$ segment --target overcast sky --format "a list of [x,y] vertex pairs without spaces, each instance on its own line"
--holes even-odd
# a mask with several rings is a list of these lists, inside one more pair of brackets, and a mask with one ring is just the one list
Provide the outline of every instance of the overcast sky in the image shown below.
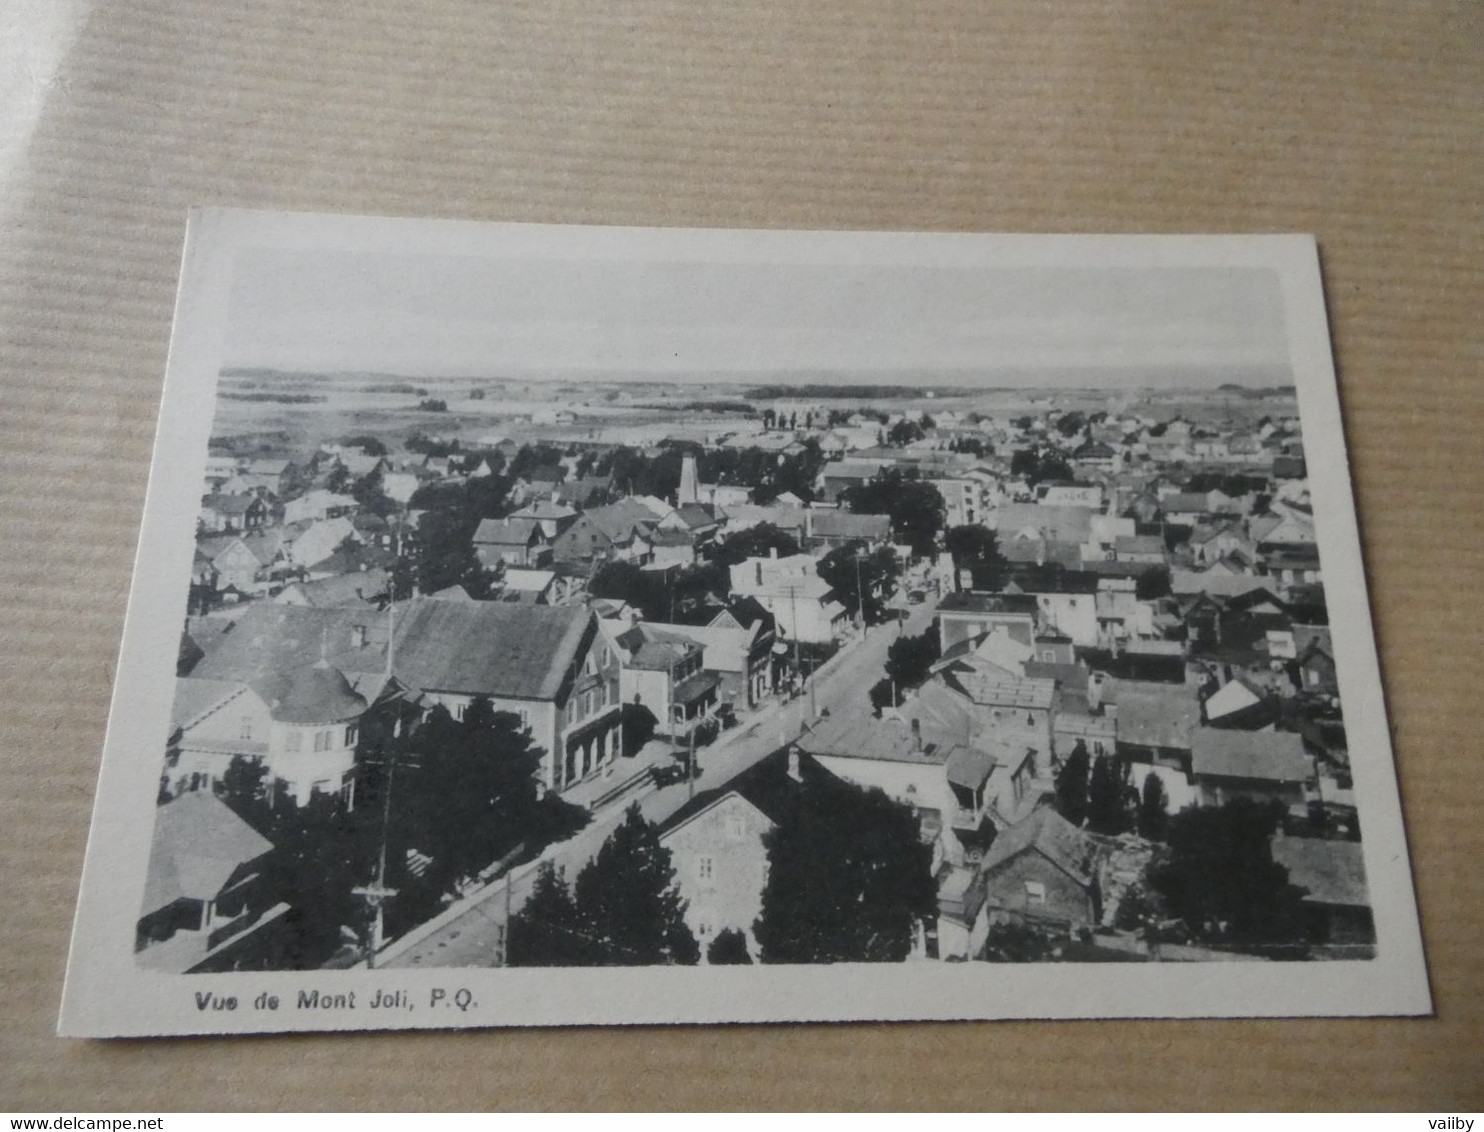
[[1277,273],[1253,268],[1048,268],[572,262],[246,248],[234,273],[225,364],[318,372],[363,370],[420,376],[502,376],[544,371],[608,371],[615,377],[712,378],[727,372],[827,371],[868,380],[906,371],[938,371],[937,383],[981,380],[1000,371],[1071,371],[1117,384],[1241,380],[1264,383],[1286,372],[1288,353]]

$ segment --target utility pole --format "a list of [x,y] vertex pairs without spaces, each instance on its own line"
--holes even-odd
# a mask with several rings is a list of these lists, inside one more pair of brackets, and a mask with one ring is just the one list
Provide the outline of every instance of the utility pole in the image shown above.
[[858,615],[860,616],[863,637],[868,634],[868,625],[864,603],[861,570],[861,562],[864,555],[864,550],[858,550],[854,556],[854,560],[857,586]]
[[384,790],[383,825],[376,875],[371,884],[353,887],[352,894],[361,897],[372,911],[373,920],[365,941],[365,958],[367,969],[374,969],[376,956],[382,946],[384,937],[384,905],[396,896],[397,890],[386,886],[386,872],[392,787],[394,779],[395,757],[389,757],[384,764],[372,764],[386,766],[387,774]]

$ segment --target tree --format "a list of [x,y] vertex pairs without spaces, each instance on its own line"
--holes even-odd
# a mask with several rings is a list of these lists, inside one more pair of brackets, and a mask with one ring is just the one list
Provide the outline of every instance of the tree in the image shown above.
[[925,434],[923,428],[918,422],[905,418],[893,425],[887,432],[885,438],[888,444],[895,447],[902,447],[922,439]]
[[931,873],[932,851],[920,838],[918,817],[910,807],[895,802],[878,789],[866,791],[829,775],[811,763],[804,768],[804,784],[776,827],[764,835],[769,867],[755,933],[764,963],[803,963],[904,960],[911,952],[920,922],[936,914],[936,887]]
[[868,552],[863,542],[851,542],[830,551],[821,557],[816,564],[816,574],[830,585],[850,616],[862,614],[867,624],[879,624],[885,617],[885,603],[894,592],[899,566],[895,553],[887,546]]
[[1163,782],[1155,772],[1149,771],[1144,780],[1138,813],[1138,831],[1140,836],[1150,840],[1164,840],[1167,833],[1169,819],[1168,808],[1168,798]]
[[222,776],[220,784],[220,797],[240,818],[258,830],[268,828],[269,790],[268,769],[262,758],[234,755]]
[[424,875],[429,886],[441,892],[451,890],[460,880],[478,873],[518,845],[540,841],[545,827],[535,776],[542,755],[515,714],[495,711],[488,699],[479,696],[466,708],[463,720],[455,720],[445,707],[436,706],[410,735],[389,741],[390,757],[402,765],[415,764],[397,775],[393,800],[399,840],[434,859]]
[[724,928],[716,935],[708,946],[706,955],[708,963],[712,965],[750,965],[753,961],[748,949],[746,935],[736,928]]
[[386,446],[379,438],[368,434],[359,434],[344,438],[339,442],[342,446],[359,448],[368,455],[376,457],[385,457],[388,453]]
[[1112,835],[1123,833],[1129,828],[1127,797],[1129,791],[1127,764],[1099,754],[1093,764],[1089,782],[1087,814],[1088,828],[1095,832]]
[[997,533],[978,524],[968,524],[950,528],[945,535],[945,547],[952,557],[956,576],[960,570],[991,570],[1005,565],[1005,561],[999,550]]
[[593,859],[577,876],[575,899],[580,922],[602,951],[602,965],[696,964],[700,958],[699,945],[684,920],[685,902],[679,895],[670,851],[660,843],[657,827],[646,820],[636,802]]
[[762,421],[765,430],[772,430],[777,420],[777,413],[771,408],[765,408],[762,413]]
[[899,688],[908,689],[917,687],[927,679],[932,666],[941,656],[939,633],[931,625],[919,635],[902,635],[888,645],[885,669],[888,678],[897,682]]
[[718,544],[712,556],[712,561],[724,567],[739,564],[751,557],[769,557],[775,550],[780,558],[797,554],[800,548],[796,539],[790,534],[769,523],[763,523],[731,535]]
[[1170,817],[1167,853],[1155,859],[1147,874],[1152,887],[1164,898],[1170,910],[1202,938],[1249,944],[1299,945],[1303,935],[1297,892],[1289,886],[1287,869],[1272,859],[1271,840],[1282,818],[1282,805],[1237,798],[1220,807],[1190,807]]
[[1073,825],[1080,827],[1088,816],[1090,757],[1084,741],[1077,740],[1055,779],[1055,806],[1059,814]]
[[598,965],[601,953],[584,930],[569,887],[562,872],[551,861],[543,861],[538,868],[531,895],[522,908],[511,916],[507,934],[507,964],[511,966],[579,966]]
[[943,525],[945,507],[940,493],[932,484],[904,475],[899,469],[891,468],[872,480],[851,486],[842,493],[841,501],[850,512],[861,514],[885,514],[889,517],[894,538],[911,546],[913,554],[921,556],[933,553],[939,531]]
[[1011,466],[1011,476],[1023,477],[1032,485],[1048,480],[1074,480],[1073,470],[1063,457],[1051,450],[1037,451],[1030,449],[1022,449],[1016,451],[1012,457]]

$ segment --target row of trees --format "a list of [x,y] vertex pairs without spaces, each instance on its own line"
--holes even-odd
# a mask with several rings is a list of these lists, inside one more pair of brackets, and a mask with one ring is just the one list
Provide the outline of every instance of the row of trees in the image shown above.
[[[768,867],[760,917],[752,927],[759,948],[758,961],[769,963],[901,961],[910,954],[920,923],[936,912],[936,890],[931,873],[931,849],[920,842],[916,815],[878,790],[865,791],[826,774],[810,771],[791,808],[764,838]],[[507,961],[514,966],[613,966],[697,963],[701,948],[685,921],[686,905],[679,892],[672,855],[636,804],[572,884],[549,861],[539,868],[530,899],[510,920]],[[752,963],[742,925],[727,925],[707,946],[707,961],[714,963]]]
[[1161,779],[1152,771],[1147,774],[1140,789],[1133,785],[1128,763],[1104,754],[1091,758],[1085,744],[1079,740],[1068,755],[1055,780],[1055,804],[1059,814],[1076,826],[1085,826],[1093,832],[1114,836],[1135,830],[1149,840],[1164,840],[1168,826],[1168,796]]

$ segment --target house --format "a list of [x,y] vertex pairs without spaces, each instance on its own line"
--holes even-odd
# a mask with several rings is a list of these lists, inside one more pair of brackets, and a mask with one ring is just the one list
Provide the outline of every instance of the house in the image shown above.
[[834,775],[864,788],[880,788],[891,798],[915,808],[920,819],[941,823],[957,806],[944,770],[950,754],[963,738],[942,728],[896,717],[876,718],[866,713],[842,713],[822,719],[798,739],[798,746]]
[[501,564],[522,568],[542,567],[551,558],[550,542],[540,522],[533,518],[506,517],[481,519],[472,539],[473,550],[480,563],[488,569]]
[[223,535],[204,537],[198,541],[198,554],[210,562],[210,569],[216,574],[216,588],[220,590],[232,589],[242,594],[254,593],[261,589],[270,568],[279,558],[281,551],[281,538],[260,532],[244,536]]
[[1098,681],[1096,673],[1089,683],[1089,702],[1114,716],[1117,757],[1129,767],[1131,781],[1140,787],[1150,773],[1159,778],[1166,792],[1172,812],[1199,801],[1190,777],[1192,737],[1201,723],[1201,709],[1197,686],[1190,682],[1172,683],[1117,678]]
[[1034,503],[1007,503],[1000,506],[995,513],[994,522],[1001,544],[1017,541],[1056,541],[1083,545],[1091,539],[1093,519],[1101,513],[1094,507],[1073,505]]
[[476,696],[488,698],[496,710],[517,714],[543,752],[538,775],[545,787],[559,791],[602,771],[620,754],[620,661],[599,631],[597,615],[580,607],[497,602],[466,603],[418,599],[397,611],[392,674],[407,690],[420,694],[424,705],[441,704],[458,718]]
[[601,633],[619,660],[619,690],[622,704],[642,706],[652,713],[662,733],[675,737],[690,735],[703,720],[712,716],[717,705],[720,677],[704,669],[704,648],[682,632],[640,621],[626,625],[616,620],[600,621]]
[[1376,940],[1374,921],[1369,903],[1361,843],[1357,841],[1325,840],[1280,835],[1271,841],[1273,861],[1288,870],[1288,884],[1302,891],[1301,904],[1306,922],[1306,933],[1313,944],[1341,949],[1340,954],[1355,958],[1365,957]]
[[976,468],[963,472],[936,476],[927,481],[938,490],[945,507],[945,527],[951,527],[988,522],[1000,496],[998,476],[986,469]]
[[413,472],[388,472],[382,478],[382,491],[390,499],[402,506],[406,507],[424,480]]
[[1086,509],[1095,512],[1101,511],[1103,506],[1103,488],[1097,484],[1059,482],[1039,485],[1037,489],[1038,504],[1045,507]]
[[805,789],[832,777],[811,757],[794,749],[780,749],[748,768],[721,787],[700,792],[662,824],[658,836],[678,864],[674,883],[685,905],[685,921],[701,946],[703,963],[709,943],[724,929],[740,931],[746,938],[750,956],[759,955],[753,928],[762,913],[762,896],[769,871],[765,836],[785,820]]
[[778,639],[810,644],[827,644],[844,634],[847,622],[845,607],[835,600],[831,586],[816,573],[817,560],[805,553],[789,556],[765,558],[755,557],[730,567],[731,593],[736,596],[753,598],[774,617]]
[[1328,627],[1295,625],[1293,629],[1296,657],[1289,667],[1294,682],[1300,692],[1324,696],[1338,695],[1338,686],[1334,651]]
[[994,839],[981,863],[979,883],[983,890],[984,935],[993,924],[1015,922],[1070,938],[1077,930],[1094,928],[1101,919],[1102,897],[1098,878],[1100,850],[1095,840],[1065,820],[1052,809],[1042,806]]
[[650,509],[634,499],[623,499],[615,503],[585,511],[553,541],[553,554],[557,561],[583,564],[610,560],[631,561],[641,565],[650,560],[652,545],[650,539],[659,519]]
[[1162,564],[1168,559],[1164,540],[1158,536],[1139,536],[1119,536],[1114,539],[1113,546],[1116,561]]
[[511,513],[511,519],[530,519],[539,523],[546,538],[552,542],[577,520],[578,512],[575,508],[562,503],[547,501],[534,501]]
[[1026,644],[1032,644],[1036,636],[1036,616],[1037,604],[1034,598],[1023,594],[990,594],[975,592],[950,593],[940,602],[935,617],[940,639],[940,651],[945,655],[955,645],[968,640],[980,638],[1001,627],[1012,638]]
[[513,600],[535,604],[556,604],[562,589],[555,571],[509,567],[505,571],[501,578],[502,591],[501,600]]
[[744,627],[725,611],[710,624],[702,626],[654,623],[651,628],[689,640],[703,649],[701,669],[717,678],[717,703],[739,710],[754,708],[771,692],[773,684],[773,647],[776,639],[770,618],[760,617]]
[[234,758],[260,761],[267,771],[269,788],[303,807],[315,793],[337,796],[348,810],[355,802],[355,752],[359,728],[368,706],[366,699],[353,690],[343,673],[324,662],[283,673],[265,672],[249,682],[192,677],[178,678],[163,783],[173,794],[217,787]]
[[284,509],[284,523],[291,524],[308,521],[322,521],[350,515],[358,509],[358,503],[352,496],[335,493],[324,489],[316,489],[286,503]]
[[1003,747],[1030,754],[1032,775],[1049,772],[1053,752],[1052,721],[1059,707],[1056,681],[1014,675],[1000,670],[948,668],[931,679],[901,709],[902,714],[920,721],[923,726],[941,728],[963,742],[991,748]]
[[363,451],[347,449],[337,457],[352,481],[357,481],[384,471],[387,463],[381,456],[367,453]]
[[1033,597],[1037,611],[1037,623],[1042,631],[1051,631],[1067,636],[1078,646],[1094,646],[1100,643],[1101,636],[1098,615],[1098,595],[1102,581],[1099,575],[1091,572],[1056,569],[1020,568],[1004,586],[1004,593]]
[[804,509],[803,548],[815,552],[861,542],[870,548],[875,548],[887,543],[891,536],[891,521],[888,515],[856,514],[841,509]]
[[1308,797],[1307,786],[1317,775],[1313,758],[1306,752],[1301,735],[1290,732],[1268,731],[1255,732],[1199,727],[1193,731],[1191,741],[1191,775],[1201,806],[1220,806],[1237,797],[1279,802],[1291,809],[1304,807]]
[[875,461],[854,459],[828,462],[822,467],[818,480],[820,500],[829,505],[839,505],[844,492],[873,480],[880,473],[882,465]]
[[710,484],[701,483],[698,487],[699,500],[725,512],[734,506],[747,504],[751,497],[751,488],[744,485]]
[[384,607],[390,595],[391,573],[384,569],[373,569],[360,572],[332,576],[316,580],[296,582],[289,585],[273,599],[276,603],[301,605],[319,608],[347,607],[360,609]]
[[136,927],[135,960],[143,968],[176,974],[244,969],[265,961],[272,928],[290,909],[287,904],[273,902],[261,882],[262,869],[274,846],[209,791],[175,797],[157,807],[143,901]]
[[243,533],[253,531],[267,524],[269,517],[269,509],[267,503],[257,495],[241,494],[211,493],[203,496],[198,521],[198,531],[205,533]]
[[1093,472],[1115,472],[1121,469],[1122,463],[1120,453],[1108,444],[1096,440],[1085,443],[1074,451],[1071,457],[1080,470]]
[[348,542],[355,539],[355,529],[350,519],[342,516],[331,519],[315,520],[285,528],[283,552],[287,560],[292,564],[323,576],[336,572],[322,567],[323,563]]
[[1238,676],[1215,689],[1203,702],[1203,712],[1208,726],[1246,730],[1258,730],[1271,726],[1277,718],[1276,704],[1258,687],[1246,678]]

